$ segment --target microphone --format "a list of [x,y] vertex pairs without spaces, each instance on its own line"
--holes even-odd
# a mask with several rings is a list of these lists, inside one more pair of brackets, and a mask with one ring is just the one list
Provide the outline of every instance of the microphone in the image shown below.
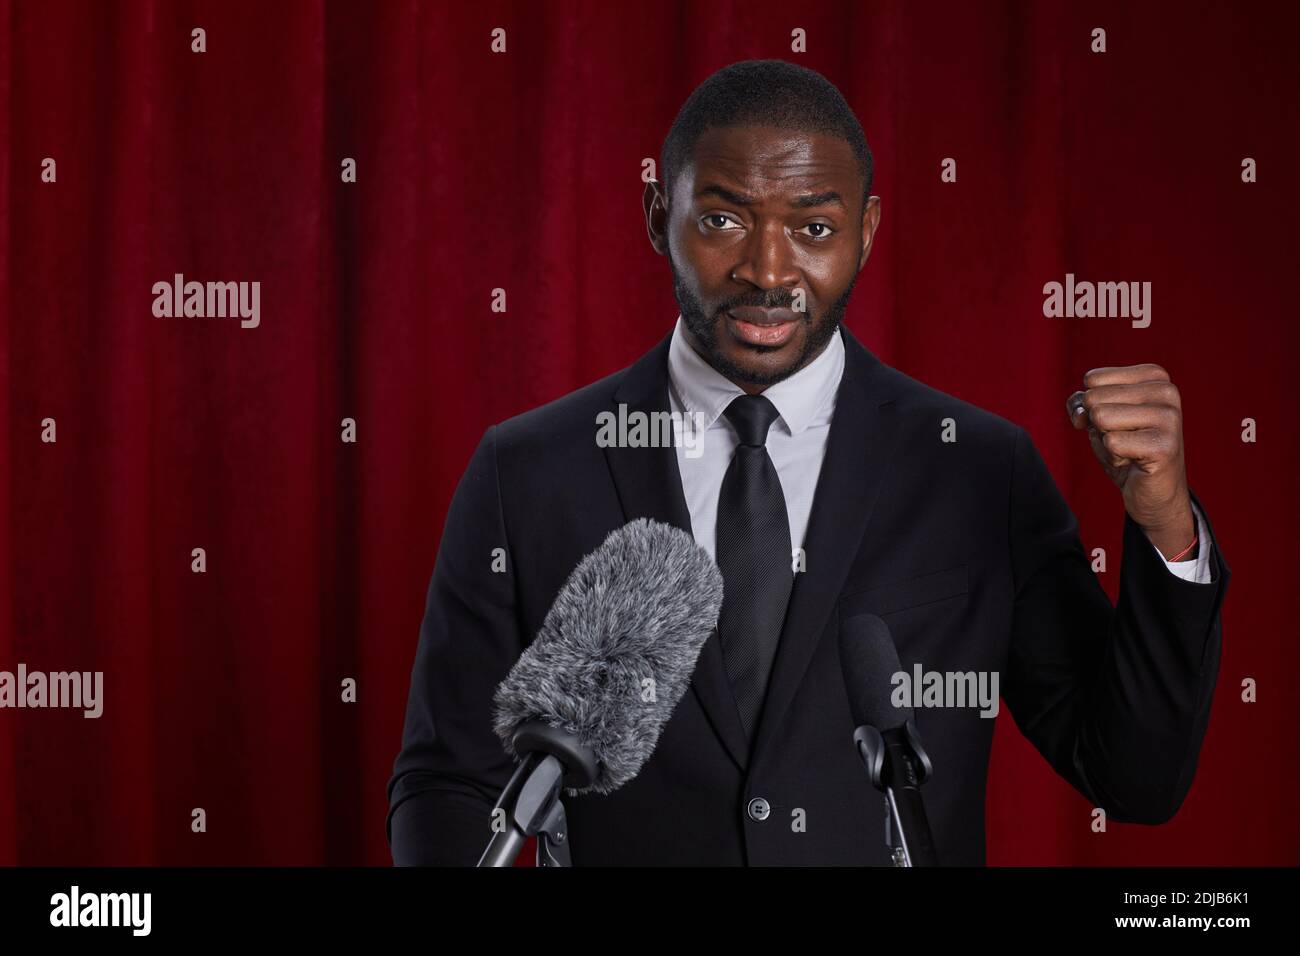
[[568,866],[570,858],[560,789],[571,795],[610,793],[634,778],[653,752],[662,729],[687,688],[700,651],[717,624],[723,596],[723,576],[710,556],[684,530],[642,517],[612,532],[596,550],[581,560],[559,592],[536,637],[495,691],[494,729],[510,755],[521,761],[494,808],[494,825],[503,814],[506,827],[495,832],[478,866],[511,866],[527,836],[538,836],[538,866]]
[[919,787],[932,775],[932,764],[921,743],[911,706],[894,706],[891,701],[892,677],[903,669],[885,621],[874,615],[857,615],[843,620],[840,636],[840,654],[855,729],[853,739],[874,787],[884,793],[886,805],[885,843],[891,847],[895,866],[938,866],[939,862]]

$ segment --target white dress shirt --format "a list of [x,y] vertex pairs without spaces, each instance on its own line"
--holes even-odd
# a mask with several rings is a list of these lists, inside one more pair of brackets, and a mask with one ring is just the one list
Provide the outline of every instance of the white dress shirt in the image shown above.
[[[677,429],[676,452],[683,490],[696,542],[715,558],[717,506],[722,481],[737,444],[737,434],[723,414],[730,402],[745,392],[713,368],[685,341],[680,315],[671,338],[668,361],[670,409]],[[769,430],[766,448],[779,477],[785,499],[793,550],[803,546],[846,358],[842,335],[838,330],[820,355],[806,367],[762,392],[781,414]],[[1180,562],[1164,562],[1173,575],[1197,583],[1209,583],[1210,540],[1201,514],[1194,504],[1199,542],[1197,558]],[[700,430],[692,442],[682,441],[680,418],[689,416]]]
[[[781,414],[768,431],[766,448],[779,476],[788,515],[792,549],[802,548],[845,362],[844,344],[838,330],[821,354],[801,370],[762,392]],[[680,476],[696,542],[716,559],[715,548],[717,509],[722,481],[738,442],[737,434],[723,413],[733,400],[745,392],[714,369],[685,341],[680,316],[671,339],[668,361],[671,411],[692,416],[703,431],[697,435],[699,446],[694,457],[688,456],[682,440],[676,442]]]

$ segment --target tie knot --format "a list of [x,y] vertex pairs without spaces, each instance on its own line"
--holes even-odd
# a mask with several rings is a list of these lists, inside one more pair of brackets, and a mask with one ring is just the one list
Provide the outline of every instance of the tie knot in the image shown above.
[[769,399],[761,395],[742,395],[733,400],[724,413],[738,433],[740,445],[764,447],[769,429],[780,413]]

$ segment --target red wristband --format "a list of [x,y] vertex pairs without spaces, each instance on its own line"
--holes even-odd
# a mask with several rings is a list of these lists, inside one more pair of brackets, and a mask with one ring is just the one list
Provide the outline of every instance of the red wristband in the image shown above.
[[1188,547],[1171,558],[1167,559],[1170,563],[1178,562],[1195,549],[1198,542],[1198,535],[1194,535],[1193,541],[1191,543]]

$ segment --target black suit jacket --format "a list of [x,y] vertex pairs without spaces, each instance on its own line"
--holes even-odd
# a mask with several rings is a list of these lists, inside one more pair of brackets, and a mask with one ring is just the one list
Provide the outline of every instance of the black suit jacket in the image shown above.
[[[927,386],[882,363],[845,330],[846,363],[805,542],[806,570],[797,575],[757,735],[747,743],[727,681],[716,633],[702,651],[692,682],[663,731],[655,753],[634,780],[611,795],[566,798],[573,864],[886,864],[881,797],[872,790],[851,741],[853,728],[839,659],[838,630],[848,615],[876,613],[888,624],[906,671],[998,671],[1002,697],[1020,729],[1058,772],[1113,821],[1159,823],[1173,817],[1192,783],[1221,656],[1219,611],[1230,572],[1213,542],[1213,583],[1193,584],[1171,574],[1140,528],[1125,515],[1119,599],[1112,607],[1081,547],[1075,519],[1023,428]],[[513,769],[491,729],[492,693],[534,635],[573,566],[612,530],[641,515],[691,530],[673,448],[598,448],[597,414],[621,404],[646,412],[668,410],[667,339],[625,370],[487,430],[453,497],[432,577],[412,675],[402,746],[389,785],[388,835],[396,864],[475,864],[488,839],[490,809]],[[971,709],[921,709],[915,715],[935,773],[923,789],[938,851],[944,864],[984,864],[985,786],[994,721]],[[746,812],[755,797],[771,806],[765,820]],[[939,440],[945,418],[955,421],[956,442]],[[506,571],[493,570],[493,554],[505,555]]]

